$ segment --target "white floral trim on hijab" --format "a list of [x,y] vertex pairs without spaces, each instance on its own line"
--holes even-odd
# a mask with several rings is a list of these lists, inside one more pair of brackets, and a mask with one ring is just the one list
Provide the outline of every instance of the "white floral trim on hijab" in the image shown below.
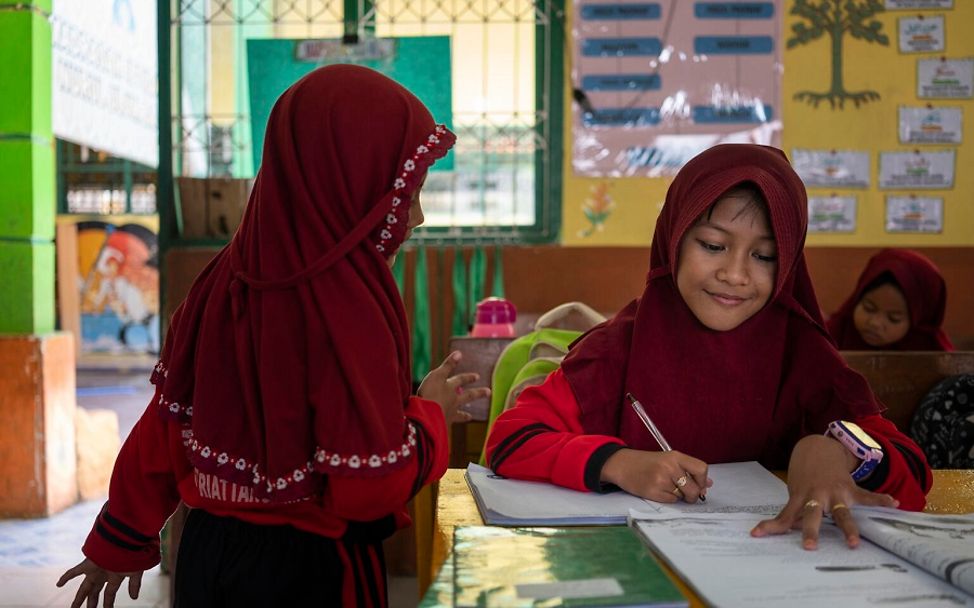
[[385,217],[385,222],[379,231],[375,245],[377,251],[385,255],[390,255],[398,248],[398,244],[394,244],[396,236],[404,234],[406,228],[396,225],[404,222],[408,216],[409,199],[412,193],[409,188],[415,188],[415,176],[420,175],[439,158],[449,150],[455,139],[444,125],[437,125],[424,143],[418,146],[414,154],[403,163],[402,172],[394,179],[392,203],[391,208]]
[[[414,423],[404,416],[405,435],[399,447],[382,454],[360,454],[335,452],[317,445],[307,462],[297,467],[287,475],[271,478],[260,470],[259,464],[238,454],[232,454],[199,440],[191,428],[193,405],[185,405],[169,400],[161,392],[158,396],[158,406],[167,417],[181,423],[181,438],[189,460],[199,471],[213,474],[242,485],[246,484],[252,486],[257,497],[280,502],[305,498],[307,489],[323,474],[338,473],[351,473],[371,470],[375,471],[409,458],[417,451],[418,432]],[[167,368],[160,360],[153,370],[151,382],[157,385],[167,376]]]

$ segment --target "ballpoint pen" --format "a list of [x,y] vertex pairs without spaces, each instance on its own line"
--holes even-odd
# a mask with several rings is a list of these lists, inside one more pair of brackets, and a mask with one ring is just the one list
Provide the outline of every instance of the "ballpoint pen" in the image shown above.
[[[648,415],[642,405],[630,392],[625,395],[630,401],[632,407],[639,418],[656,441],[663,452],[673,451],[671,447],[665,438]],[[706,498],[702,493],[699,496],[700,501],[705,502]],[[685,474],[691,476],[686,470]]]

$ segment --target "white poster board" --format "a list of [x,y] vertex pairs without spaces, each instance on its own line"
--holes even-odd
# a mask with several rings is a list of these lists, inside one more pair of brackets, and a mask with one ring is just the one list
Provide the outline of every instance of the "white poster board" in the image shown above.
[[52,118],[54,134],[58,137],[153,167],[158,165],[158,133],[157,22],[156,3],[143,0],[54,0],[52,20]]
[[869,152],[860,151],[792,149],[792,165],[807,187],[846,188],[868,188],[870,183]]
[[917,96],[921,98],[974,98],[974,58],[953,59],[939,58],[918,60]]
[[885,0],[885,8],[888,10],[914,10],[937,9],[953,9],[953,0]]
[[880,152],[879,188],[884,189],[952,189],[954,184],[955,150],[929,151],[916,150],[912,152]]
[[941,52],[945,49],[945,29],[943,16],[925,16],[921,14],[915,17],[903,17],[898,20],[898,36],[900,53],[918,53]]
[[959,144],[962,140],[962,107],[919,107],[899,106],[899,136],[900,143],[909,144]]
[[808,198],[808,213],[809,217],[808,232],[813,233],[853,233],[856,229],[857,196],[845,196],[833,195],[831,196],[812,196]]
[[886,231],[893,233],[904,232],[941,233],[943,229],[943,197],[926,197],[891,195],[886,197]]

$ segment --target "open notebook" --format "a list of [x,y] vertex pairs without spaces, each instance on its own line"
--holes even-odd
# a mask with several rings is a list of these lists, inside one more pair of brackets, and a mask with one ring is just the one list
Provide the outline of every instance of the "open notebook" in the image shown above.
[[803,550],[800,530],[759,538],[751,538],[750,531],[764,516],[751,513],[687,514],[634,514],[630,524],[644,540],[707,604],[761,608],[839,606],[974,606],[974,520],[974,515],[936,515],[875,508],[853,507],[853,515],[864,540],[854,551],[847,548],[842,531],[826,520],[820,530],[818,550]]
[[701,513],[730,512],[748,512],[774,515],[787,500],[787,489],[784,483],[755,461],[710,465],[709,475],[715,483],[707,492],[707,503],[663,505],[620,491],[603,494],[576,491],[546,483],[507,479],[495,475],[487,468],[471,463],[466,471],[466,478],[484,521],[492,525],[518,526],[624,525],[631,511],[655,513],[675,511]]

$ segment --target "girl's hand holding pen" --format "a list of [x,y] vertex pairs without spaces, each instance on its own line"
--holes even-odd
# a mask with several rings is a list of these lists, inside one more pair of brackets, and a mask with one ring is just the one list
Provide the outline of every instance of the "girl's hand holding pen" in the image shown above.
[[707,476],[708,467],[707,463],[678,451],[653,452],[623,448],[608,458],[601,471],[600,481],[613,484],[631,494],[661,503],[674,503],[681,499],[688,503],[695,503],[713,483]]
[[479,374],[470,372],[453,375],[454,370],[461,359],[460,351],[453,351],[440,366],[432,370],[423,380],[417,392],[417,396],[439,403],[443,411],[448,425],[457,422],[464,422],[469,421],[471,417],[469,413],[460,408],[476,399],[489,397],[490,389],[486,387],[465,388],[469,384],[475,382],[479,379]]

